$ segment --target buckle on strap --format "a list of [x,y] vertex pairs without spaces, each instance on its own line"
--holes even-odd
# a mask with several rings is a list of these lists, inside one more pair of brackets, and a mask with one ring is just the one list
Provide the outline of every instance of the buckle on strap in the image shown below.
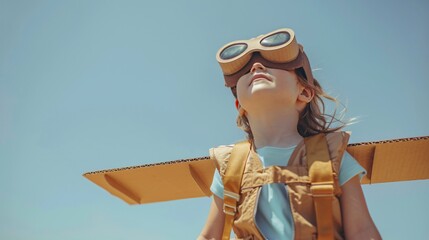
[[223,212],[226,214],[234,216],[237,211],[237,209],[236,205],[240,198],[240,195],[238,194],[224,189],[224,199]]
[[234,216],[237,210],[236,206],[234,206],[224,203],[223,208],[223,212],[226,214]]
[[235,199],[237,201],[239,201],[240,197],[240,195],[236,193],[230,191],[224,190],[224,196],[225,196]]
[[334,196],[334,188],[333,183],[312,183],[311,187],[310,185],[310,190],[314,198],[315,197],[330,197]]

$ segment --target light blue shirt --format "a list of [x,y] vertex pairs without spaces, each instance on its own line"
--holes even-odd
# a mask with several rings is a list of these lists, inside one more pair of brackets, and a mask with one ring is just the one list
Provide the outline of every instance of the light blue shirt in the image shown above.
[[[293,239],[294,235],[294,224],[291,212],[287,191],[283,184],[279,183],[269,184],[263,185],[259,196],[257,212],[255,217],[256,223],[261,232],[266,239]],[[258,149],[258,155],[264,167],[275,165],[278,166],[286,166],[290,157],[294,150],[295,146],[287,148],[265,147]],[[341,186],[359,173],[361,178],[365,175],[366,171],[349,153],[345,152],[341,163],[339,177],[339,182]],[[210,189],[214,194],[220,198],[223,198],[223,184],[219,172],[215,171],[212,184]]]

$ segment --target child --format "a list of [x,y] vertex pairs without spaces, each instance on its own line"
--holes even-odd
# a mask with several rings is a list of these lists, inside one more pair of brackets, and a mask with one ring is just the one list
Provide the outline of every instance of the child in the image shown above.
[[[325,93],[312,74],[309,62],[301,45],[297,44],[293,29],[280,29],[247,41],[236,41],[226,45],[219,50],[217,58],[223,72],[226,86],[230,87],[235,98],[238,112],[237,125],[248,134],[248,142],[210,149],[210,155],[217,165],[211,189],[214,195],[207,221],[198,239],[229,239],[231,226],[238,239],[377,239],[381,238],[369,214],[360,184],[360,177],[366,172],[345,150],[349,135],[344,132],[338,132],[344,125],[331,128],[332,120],[326,119],[322,97],[334,101],[336,100]],[[320,161],[312,156],[324,151],[328,153],[326,161]],[[318,146],[326,146],[323,151],[315,150]],[[239,189],[233,190],[236,184]]]

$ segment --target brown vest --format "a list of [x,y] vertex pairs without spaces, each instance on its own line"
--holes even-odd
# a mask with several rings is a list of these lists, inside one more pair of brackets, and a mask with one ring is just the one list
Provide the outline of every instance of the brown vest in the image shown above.
[[[316,239],[317,233],[316,222],[316,218],[313,201],[310,189],[310,182],[304,140],[296,146],[296,147],[290,158],[287,167],[273,166],[263,168],[260,160],[257,154],[253,150],[249,155],[244,168],[237,211],[234,218],[233,231],[238,239],[264,239],[255,223],[255,218],[257,207],[257,203],[262,185],[273,183],[284,183],[288,193],[294,222],[294,227],[295,239]],[[335,239],[344,239],[339,198],[341,193],[341,189],[338,182],[338,175],[343,154],[349,138],[349,134],[345,132],[334,132],[326,135],[334,176],[334,192],[336,197],[333,198],[333,212],[334,234]],[[215,160],[216,166],[222,178],[224,177],[229,157],[234,145],[228,145],[210,149],[210,157]]]

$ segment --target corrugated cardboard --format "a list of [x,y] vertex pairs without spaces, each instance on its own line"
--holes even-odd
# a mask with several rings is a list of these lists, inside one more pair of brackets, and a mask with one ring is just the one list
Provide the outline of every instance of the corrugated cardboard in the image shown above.
[[367,142],[348,145],[347,150],[367,171],[367,174],[361,182],[365,184],[369,184],[391,182],[429,179],[429,136],[423,137],[407,138],[373,142]]
[[[85,173],[84,176],[113,195],[123,200],[129,204],[141,204],[174,200],[207,196],[211,195],[210,188],[215,167],[213,162],[207,157],[186,159],[160,163],[114,169]],[[429,136],[390,140],[384,141],[349,144],[347,150],[368,171],[363,180],[363,184],[429,179]]]

